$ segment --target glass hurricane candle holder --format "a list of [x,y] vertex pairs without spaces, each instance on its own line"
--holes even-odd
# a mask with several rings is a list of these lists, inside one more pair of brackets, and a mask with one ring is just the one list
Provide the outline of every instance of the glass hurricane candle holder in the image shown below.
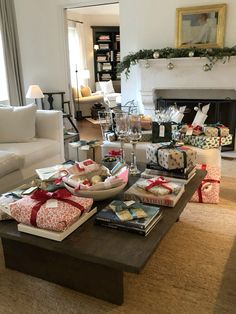
[[129,140],[132,145],[131,162],[129,169],[131,175],[136,175],[140,173],[140,171],[137,166],[136,149],[136,144],[140,141],[142,136],[141,123],[141,117],[138,115],[130,115],[129,117],[129,121],[128,136]]
[[116,123],[115,131],[117,136],[120,141],[121,147],[121,161],[124,162],[125,162],[125,156],[124,147],[124,143],[127,138],[128,134],[128,114],[123,112],[118,112],[120,113],[115,113],[115,125]]

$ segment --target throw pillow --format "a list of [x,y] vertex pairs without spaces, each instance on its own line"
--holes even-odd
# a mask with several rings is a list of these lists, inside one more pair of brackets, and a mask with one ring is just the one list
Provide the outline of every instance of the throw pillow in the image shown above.
[[91,89],[89,87],[85,86],[82,86],[84,87],[80,87],[82,88],[80,89],[82,97],[86,97],[91,96]]
[[3,143],[26,142],[31,140],[35,135],[35,129],[36,113],[37,107],[34,103],[33,104],[20,107],[0,108],[0,142]]
[[107,81],[102,82],[100,81],[99,83],[101,91],[105,94],[110,94],[115,92],[114,89],[113,85],[112,80]]

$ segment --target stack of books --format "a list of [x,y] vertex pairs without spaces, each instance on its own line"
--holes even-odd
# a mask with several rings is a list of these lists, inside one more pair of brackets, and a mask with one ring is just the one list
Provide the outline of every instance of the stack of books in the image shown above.
[[159,207],[152,206],[141,204],[142,208],[146,213],[148,217],[124,221],[120,220],[114,211],[108,206],[96,214],[95,219],[95,224],[106,227],[126,231],[136,233],[145,236],[147,236],[151,231],[163,217],[163,213]]
[[147,163],[145,171],[141,174],[141,177],[146,178],[150,178],[154,176],[158,176],[171,177],[173,181],[185,183],[185,184],[189,182],[194,176],[196,172],[196,170],[194,166],[188,167],[188,168],[172,170],[168,170],[163,168],[156,163],[152,162],[148,162],[150,163]]

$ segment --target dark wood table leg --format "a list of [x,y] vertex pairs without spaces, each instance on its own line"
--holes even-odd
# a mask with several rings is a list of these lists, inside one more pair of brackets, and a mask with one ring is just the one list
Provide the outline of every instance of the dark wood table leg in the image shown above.
[[67,255],[54,252],[38,247],[8,239],[2,238],[2,242],[6,267],[12,269],[61,285],[104,300],[120,305],[123,303],[123,272],[96,263],[84,261]]

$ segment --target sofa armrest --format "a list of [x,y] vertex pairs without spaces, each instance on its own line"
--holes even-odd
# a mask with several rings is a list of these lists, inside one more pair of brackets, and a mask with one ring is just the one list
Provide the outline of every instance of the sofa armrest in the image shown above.
[[64,161],[64,143],[63,122],[63,116],[61,111],[53,110],[37,110],[36,115],[36,137],[41,138],[46,138],[50,139],[55,140],[59,143],[60,147],[60,150],[61,160]]

